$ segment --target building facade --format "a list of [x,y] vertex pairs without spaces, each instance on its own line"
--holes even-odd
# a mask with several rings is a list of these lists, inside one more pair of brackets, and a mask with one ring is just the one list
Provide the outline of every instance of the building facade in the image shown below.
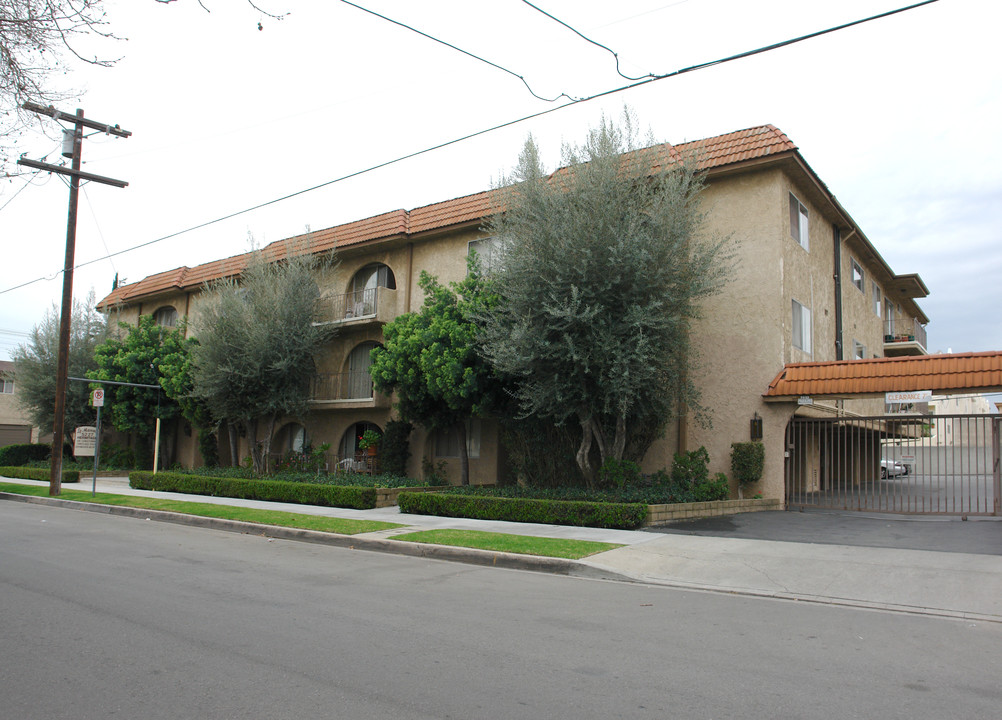
[[15,364],[10,361],[0,361],[0,447],[15,444],[20,444],[40,441],[40,429],[34,426],[21,407],[17,393],[18,385],[15,375]]
[[[706,300],[691,333],[698,359],[694,369],[709,423],[679,417],[642,460],[645,472],[669,466],[676,451],[706,446],[711,458],[711,472],[730,472],[730,445],[759,433],[766,446],[766,471],[758,491],[769,497],[783,497],[784,433],[794,413],[873,414],[883,411],[879,400],[820,402],[809,407],[763,399],[770,382],[785,364],[927,353],[924,329],[928,319],[915,302],[928,292],[918,275],[896,275],[785,135],[774,126],[762,126],[676,146],[677,152],[697,156],[708,177],[704,200],[709,231],[731,237],[737,268],[721,293]],[[488,191],[407,211],[399,210],[290,239],[317,252],[337,248],[341,265],[323,287],[324,300],[316,321],[335,324],[340,332],[319,357],[311,411],[306,418],[286,418],[275,433],[274,447],[295,450],[307,444],[330,443],[339,461],[357,457],[357,439],[366,428],[382,429],[393,414],[391,399],[374,392],[368,376],[369,351],[381,340],[382,325],[403,313],[418,309],[424,300],[416,278],[425,270],[446,282],[462,280],[471,247],[489,257],[491,240],[481,228],[491,208]],[[153,314],[164,325],[186,315],[196,332],[206,281],[239,274],[249,258],[243,255],[191,268],[177,268],[116,289],[98,305],[133,324],[140,314]],[[469,429],[471,483],[493,483],[505,475],[504,453],[494,420],[476,419]],[[419,478],[425,468],[443,464],[451,482],[459,479],[456,438],[415,428],[409,474]],[[179,432],[175,456],[183,465],[200,463],[192,433]],[[278,259],[287,245],[281,242],[265,247],[265,256]]]

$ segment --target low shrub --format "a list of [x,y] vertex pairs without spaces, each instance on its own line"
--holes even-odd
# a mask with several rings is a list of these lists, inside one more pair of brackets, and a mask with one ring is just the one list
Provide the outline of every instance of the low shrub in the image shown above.
[[695,485],[692,489],[693,502],[702,502],[726,500],[729,499],[730,491],[728,480],[724,473],[718,473],[713,481],[709,480],[699,484]]
[[430,486],[429,482],[390,474],[370,475],[361,473],[340,471],[333,473],[302,472],[290,470],[281,471],[264,477],[256,476],[252,468],[242,467],[201,467],[193,469],[174,467],[172,473],[205,477],[277,480],[291,482],[327,485],[394,488],[399,487],[421,487]]
[[281,502],[361,509],[375,508],[376,502],[376,492],[374,487],[334,485],[287,481],[202,476],[184,473],[164,472],[154,474],[148,471],[134,471],[129,474],[130,486],[137,489]]
[[[50,471],[48,468],[16,467],[6,467],[0,466],[0,476],[11,478],[28,479],[44,481],[50,481]],[[80,480],[80,471],[76,470],[62,470],[61,475],[61,483],[78,483]]]
[[493,497],[483,494],[441,493],[414,493],[402,492],[397,499],[401,512],[449,517],[461,517],[478,519],[624,529],[640,527],[646,519],[648,510],[646,504],[634,503],[612,503]]
[[642,476],[640,467],[636,462],[629,460],[617,460],[613,458],[608,458],[599,470],[599,486],[604,488],[623,489],[640,483]]
[[47,444],[29,444],[20,444],[10,445],[0,448],[0,466],[17,466],[26,465],[30,462],[37,461],[44,461],[49,459],[51,455],[51,445]]
[[729,490],[725,476],[718,474],[715,479],[692,484],[687,481],[673,482],[667,472],[662,470],[650,475],[641,476],[635,483],[621,488],[602,488],[598,490],[590,490],[584,487],[561,487],[489,486],[451,487],[441,491],[446,493],[515,498],[614,503],[675,504],[701,501],[729,499]]

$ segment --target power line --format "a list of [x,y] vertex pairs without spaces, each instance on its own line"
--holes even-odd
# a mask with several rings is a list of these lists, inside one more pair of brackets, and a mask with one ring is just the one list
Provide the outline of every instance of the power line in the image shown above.
[[[190,227],[75,265],[74,270],[168,240],[305,194],[392,165],[530,120],[556,112],[572,105],[581,104],[651,83],[777,49],[934,3],[939,0],[926,0],[918,3],[784,41],[660,75],[650,77],[583,98],[569,100],[563,104],[461,136],[339,177]],[[0,291],[0,295],[43,281],[55,279],[62,271],[58,271],[50,276],[44,276]]]
[[418,34],[426,38],[450,48],[476,60],[498,69],[515,77],[522,81],[529,93],[538,99],[547,102],[556,102],[562,97],[572,101],[576,99],[564,92],[553,98],[546,98],[536,93],[531,87],[523,76],[498,64],[463,49],[446,41],[440,39],[406,24],[359,5],[349,0],[341,0],[343,3]]
[[27,187],[32,184],[32,180],[42,171],[37,169],[35,172],[30,174],[30,175],[21,188],[16,191],[0,208],[1,212]]
[[589,38],[570,25],[534,4],[528,0],[521,0],[525,4],[571,31],[586,41],[603,49],[612,54],[616,62],[616,72],[625,79],[633,81],[641,80],[645,78],[652,78],[656,75],[649,73],[646,75],[638,77],[633,77],[625,75],[620,69],[618,53],[603,44]]

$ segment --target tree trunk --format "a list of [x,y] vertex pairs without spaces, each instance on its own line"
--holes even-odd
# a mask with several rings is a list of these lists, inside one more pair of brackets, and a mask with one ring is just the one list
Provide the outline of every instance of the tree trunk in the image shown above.
[[266,429],[266,435],[262,442],[262,447],[261,451],[263,467],[265,468],[265,472],[270,474],[270,448],[275,426],[277,421],[277,414],[273,414],[269,417]]
[[238,445],[238,436],[236,424],[231,421],[227,421],[228,432],[230,452],[230,466],[237,467],[240,465]]
[[624,413],[616,417],[615,428],[615,434],[612,446],[607,457],[603,452],[603,465],[605,460],[611,458],[619,461],[623,459],[626,441],[626,417]]
[[258,475],[262,474],[261,456],[260,449],[257,442],[257,435],[258,419],[255,417],[245,423],[247,430],[247,438],[250,450],[254,471]]
[[595,481],[595,473],[590,460],[590,454],[592,442],[595,437],[592,426],[592,420],[590,417],[580,421],[582,432],[581,441],[576,456],[576,460],[587,488],[591,490],[594,489]]
[[460,459],[461,485],[465,486],[469,486],[469,460],[467,442],[467,434],[465,421],[461,421],[456,424],[456,429],[459,436],[460,444]]

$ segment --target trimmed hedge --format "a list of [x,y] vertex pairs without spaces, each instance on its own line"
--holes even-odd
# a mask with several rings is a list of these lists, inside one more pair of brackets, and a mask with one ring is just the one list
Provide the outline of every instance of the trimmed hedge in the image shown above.
[[138,489],[281,502],[360,509],[370,509],[376,507],[376,489],[371,487],[321,485],[290,481],[284,481],[213,477],[167,472],[134,471],[129,473],[130,487]]
[[[44,481],[50,481],[50,470],[46,468],[18,467],[0,467],[0,476],[11,478],[30,479]],[[76,470],[63,470],[61,473],[61,483],[78,483],[80,480],[80,471]]]
[[421,493],[401,492],[397,499],[401,512],[419,514],[479,519],[608,528],[630,529],[642,526],[647,517],[648,505],[638,503],[612,503],[492,497],[480,495],[467,495],[436,493]]
[[38,444],[31,443],[27,444],[18,444],[10,445],[0,448],[0,466],[18,466],[25,465],[33,461],[44,461],[49,459],[51,455],[51,445],[47,444]]

